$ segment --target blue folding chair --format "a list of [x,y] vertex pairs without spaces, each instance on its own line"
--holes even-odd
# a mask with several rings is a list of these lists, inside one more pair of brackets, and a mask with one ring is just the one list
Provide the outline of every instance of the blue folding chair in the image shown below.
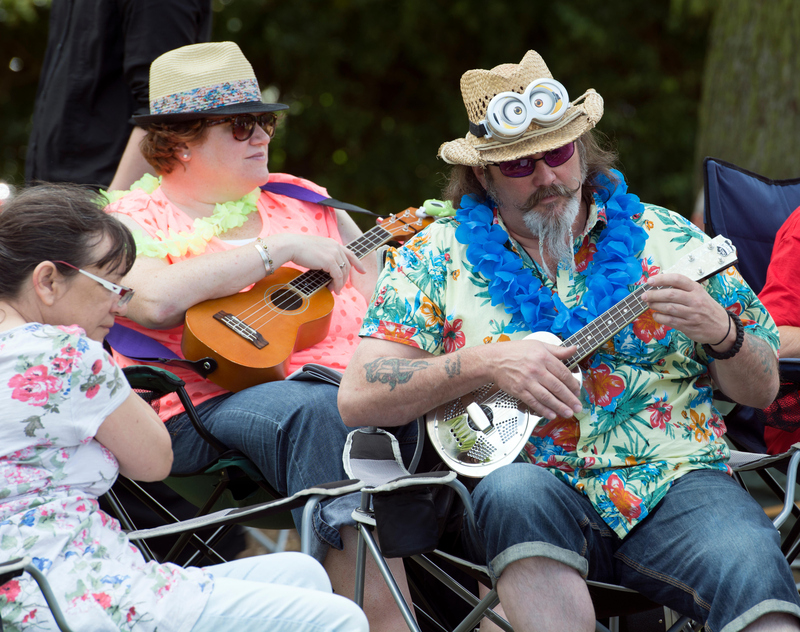
[[[704,213],[705,231],[710,236],[723,235],[732,241],[737,250],[738,258],[737,268],[750,287],[758,294],[764,286],[776,234],[786,220],[800,205],[800,179],[773,180],[721,160],[708,157],[704,161],[705,205]],[[764,437],[764,422],[766,417],[762,410],[737,405],[725,418],[728,431],[727,435],[736,447],[752,452],[767,452]],[[800,388],[800,360],[783,358],[780,362],[781,390],[779,394]],[[798,554],[800,543],[796,541],[800,531],[800,519],[784,540],[784,551],[791,562]],[[758,473],[772,491],[780,495],[781,487],[765,469]],[[785,420],[793,427],[800,425],[800,418]],[[797,518],[800,514],[796,509],[792,512]]]
[[775,236],[789,215],[800,206],[800,178],[787,180],[772,180],[721,160],[708,157],[704,160],[705,208],[704,213],[705,231],[710,236],[723,235],[732,241],[737,250],[739,259],[737,268],[754,292],[759,293],[764,285]]

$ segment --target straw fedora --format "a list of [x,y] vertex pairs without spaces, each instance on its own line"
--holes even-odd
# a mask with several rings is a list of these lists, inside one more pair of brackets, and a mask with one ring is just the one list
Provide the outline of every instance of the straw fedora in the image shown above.
[[[461,90],[470,123],[470,130],[465,137],[441,144],[437,155],[450,164],[478,166],[521,158],[560,147],[576,139],[597,124],[603,113],[603,98],[591,88],[576,100],[569,102],[566,91],[553,77],[540,55],[532,50],[527,52],[519,64],[501,64],[490,70],[479,69],[467,71],[461,78]],[[535,87],[546,94],[552,107],[552,115],[539,117],[543,122],[538,124],[535,117],[526,127],[519,128],[518,135],[510,139],[492,131],[493,118],[487,119],[487,110],[495,111],[496,97],[502,93],[517,93],[510,98],[524,109],[531,104],[522,104],[516,95],[530,96]],[[524,115],[518,120],[525,121]]]
[[150,68],[149,90],[150,114],[131,117],[134,123],[141,126],[162,122],[179,122],[220,115],[270,112],[288,109],[288,105],[263,102],[256,77],[252,67],[236,44],[232,42],[216,42],[189,45],[166,52],[153,61]]

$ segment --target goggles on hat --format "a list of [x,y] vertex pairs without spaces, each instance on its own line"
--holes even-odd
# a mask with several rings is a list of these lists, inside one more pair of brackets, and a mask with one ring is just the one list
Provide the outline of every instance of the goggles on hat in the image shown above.
[[543,127],[551,126],[563,117],[569,104],[568,93],[561,83],[553,79],[541,78],[531,82],[522,94],[515,92],[503,92],[494,96],[487,107],[486,118],[478,124],[470,122],[470,133],[479,138],[495,138],[500,141],[510,141],[521,137],[532,121]]
[[535,171],[537,161],[543,160],[552,169],[565,163],[574,155],[575,147],[575,141],[553,150],[545,152],[543,156],[539,158],[525,157],[518,159],[493,164],[499,167],[500,172],[506,177],[515,178],[525,177],[530,175]]
[[224,118],[206,121],[206,126],[212,126],[221,124],[231,122],[233,137],[238,141],[247,141],[252,137],[257,123],[267,134],[271,138],[274,136],[277,124],[277,115],[271,112],[260,114],[241,114]]

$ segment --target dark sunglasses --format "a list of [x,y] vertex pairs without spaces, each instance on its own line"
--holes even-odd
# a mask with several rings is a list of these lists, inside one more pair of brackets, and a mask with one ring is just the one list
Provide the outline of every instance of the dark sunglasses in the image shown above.
[[270,112],[261,114],[241,114],[220,119],[210,120],[206,120],[206,126],[213,126],[229,122],[232,122],[232,131],[234,139],[238,141],[247,141],[252,137],[257,123],[267,134],[271,138],[274,136],[277,124],[277,114]]
[[525,177],[531,175],[534,171],[536,166],[536,162],[543,160],[549,167],[553,168],[561,165],[568,161],[573,155],[575,150],[575,142],[571,143],[547,152],[540,158],[525,157],[520,159],[502,162],[493,164],[499,167],[501,173],[506,177],[515,178]]

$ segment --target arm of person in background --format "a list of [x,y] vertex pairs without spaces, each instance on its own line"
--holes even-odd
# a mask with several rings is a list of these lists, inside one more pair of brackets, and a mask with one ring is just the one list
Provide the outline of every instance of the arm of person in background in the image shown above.
[[173,455],[170,436],[164,424],[149,404],[148,405],[137,393],[131,392],[125,401],[110,414],[100,426],[94,437],[113,454],[118,462],[121,474],[131,479],[143,481],[159,481],[167,477],[171,470]]
[[146,173],[155,175],[155,171],[144,158],[139,148],[139,144],[146,134],[145,130],[138,127],[134,127],[129,138],[127,145],[108,190],[126,190],[130,189],[131,185],[138,180]]
[[[149,114],[149,68],[153,60],[165,52],[186,45],[209,41],[211,33],[211,0],[126,0],[120,3],[124,30],[124,50],[123,71],[136,107],[134,114]],[[125,149],[108,190],[126,190],[146,173],[155,174],[152,168],[141,155],[139,144],[146,133],[141,128],[133,127]]]
[[[135,300],[129,306],[127,316],[144,327],[155,329],[169,328],[182,324],[186,310],[202,301],[231,295],[263,278],[266,273],[264,262],[252,243],[225,251],[205,254],[171,264],[153,257],[139,256],[123,282],[137,288]],[[317,236],[280,233],[264,238],[275,269],[290,261],[309,269],[327,271],[332,278],[331,289],[338,293],[347,280],[351,267],[361,272],[366,271],[355,254],[333,239]],[[142,227],[126,215],[114,214],[133,231],[141,231]],[[343,262],[350,264],[343,268],[338,265]]]
[[780,354],[784,358],[800,358],[800,288],[796,280],[800,262],[800,209],[796,209],[789,217],[777,233],[764,287],[759,294],[759,298],[770,313],[778,327],[781,340]]
[[781,340],[781,345],[780,350],[782,358],[800,358],[800,327],[790,326],[778,326]]

